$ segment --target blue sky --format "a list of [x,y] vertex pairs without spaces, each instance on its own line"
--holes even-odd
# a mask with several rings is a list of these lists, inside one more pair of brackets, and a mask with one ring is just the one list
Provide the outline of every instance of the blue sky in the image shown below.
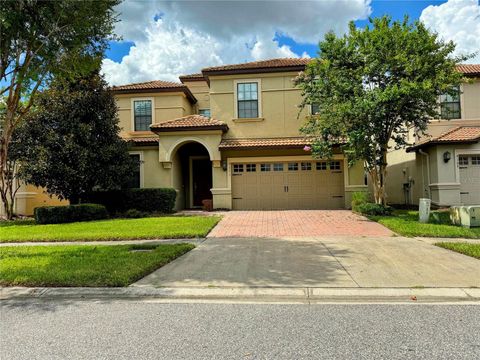
[[[386,14],[401,21],[406,13],[413,20],[421,19],[428,27],[437,32],[446,40],[454,40],[458,45],[458,51],[462,53],[480,50],[480,5],[478,0],[343,0],[238,2],[232,1],[187,1],[175,2],[158,0],[142,1],[129,0],[121,4],[118,9],[121,20],[116,29],[123,38],[123,42],[112,42],[104,60],[103,69],[109,82],[115,84],[156,79],[176,80],[178,75],[200,71],[202,67],[279,57],[316,56],[319,42],[326,31],[332,30],[339,34],[346,31],[348,22],[353,20],[358,27],[364,27],[368,22],[368,17],[379,17]],[[471,61],[480,62],[480,55]]]

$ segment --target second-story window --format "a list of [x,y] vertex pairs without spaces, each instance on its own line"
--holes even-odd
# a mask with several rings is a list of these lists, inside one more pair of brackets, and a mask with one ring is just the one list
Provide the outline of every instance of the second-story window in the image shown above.
[[258,82],[251,82],[249,83],[237,83],[237,98],[238,114],[238,118],[257,118],[259,113],[258,110]]
[[134,131],[149,131],[152,123],[152,100],[134,100]]
[[458,87],[455,89],[456,93],[454,94],[445,94],[440,96],[440,101],[441,119],[461,119],[460,98],[460,91]]
[[210,118],[211,116],[211,114],[210,109],[199,109],[199,115],[200,115]]

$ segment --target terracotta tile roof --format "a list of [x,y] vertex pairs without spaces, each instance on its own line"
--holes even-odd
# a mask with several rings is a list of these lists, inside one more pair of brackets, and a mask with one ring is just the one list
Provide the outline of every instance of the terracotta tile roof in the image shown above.
[[183,75],[179,76],[180,81],[183,83],[186,81],[205,81],[205,78],[203,74],[201,73],[194,73],[196,74],[191,74]]
[[194,130],[220,130],[224,131],[224,132],[228,130],[228,126],[223,122],[200,115],[190,115],[183,117],[160,123],[151,126],[151,130],[155,132],[167,132],[171,131]]
[[195,98],[188,88],[183,84],[174,82],[159,80],[128,84],[116,86],[111,87],[111,91],[115,93],[128,93],[151,92],[183,92],[192,103],[196,103],[197,100]]
[[310,58],[280,58],[276,59],[272,59],[238,64],[234,64],[211,67],[208,67],[201,70],[204,75],[226,73],[224,74],[235,73],[249,73],[264,72],[287,71],[302,71],[311,60]]
[[461,64],[457,65],[457,70],[467,76],[480,76],[480,64]]
[[304,137],[284,137],[282,138],[243,138],[223,139],[219,146],[219,150],[234,149],[271,148],[301,148],[312,143],[312,139],[307,139]]
[[474,143],[480,141],[480,127],[476,126],[457,126],[447,131],[436,137],[428,137],[423,139],[407,149],[407,153],[424,147],[432,145],[436,145],[446,143]]
[[159,140],[158,136],[154,136],[156,137],[124,137],[124,140],[128,142],[134,143],[136,145],[141,145],[158,144]]

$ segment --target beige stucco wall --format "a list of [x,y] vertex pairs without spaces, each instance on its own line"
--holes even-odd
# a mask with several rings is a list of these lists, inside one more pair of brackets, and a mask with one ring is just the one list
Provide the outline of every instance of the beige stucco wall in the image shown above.
[[[226,76],[210,76],[210,101],[212,116],[228,124],[229,130],[225,137],[230,138],[256,138],[267,137],[300,136],[299,129],[305,119],[306,110],[302,112],[301,117],[297,118],[301,101],[301,91],[294,87],[293,80],[298,73],[257,74]],[[235,119],[235,80],[248,80],[246,79],[259,80],[260,99],[259,101],[260,117],[247,122],[243,119]]]
[[198,114],[198,109],[210,109],[210,89],[206,81],[184,81],[184,83],[190,90],[197,100],[197,104],[195,105],[195,109]]
[[159,123],[181,117],[187,115],[192,114],[194,110],[190,102],[182,92],[176,93],[152,93],[130,94],[118,94],[115,96],[117,101],[119,120],[119,125],[122,130],[122,135],[133,131],[133,117],[132,110],[133,100],[138,99],[149,99],[153,100],[154,116],[152,116],[152,123]]
[[44,188],[36,187],[32,185],[28,185],[22,184],[17,193],[15,201],[14,210],[17,215],[32,216],[36,207],[49,206],[67,205],[70,203],[68,201],[60,200],[58,197],[47,194]]

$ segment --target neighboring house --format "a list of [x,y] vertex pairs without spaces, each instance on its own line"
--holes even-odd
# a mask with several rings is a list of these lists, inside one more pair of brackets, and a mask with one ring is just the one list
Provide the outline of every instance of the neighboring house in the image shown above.
[[430,198],[434,206],[443,206],[480,204],[480,65],[459,65],[458,70],[462,72],[469,81],[461,85],[457,96],[441,96],[440,101],[440,107],[442,119],[431,120],[426,135],[415,137],[412,131],[412,139],[413,145],[405,150],[393,150],[389,152],[387,159],[389,166],[388,171],[387,190],[388,202],[394,204],[418,204],[419,198]]
[[[361,162],[349,168],[343,153],[335,148],[333,161],[311,159],[311,154],[303,149],[310,143],[298,130],[308,115],[316,112],[314,107],[298,111],[302,101],[300,89],[295,87],[293,80],[305,67],[310,59],[274,59],[262,61],[206,68],[201,73],[181,76],[180,83],[153,81],[112,87],[117,99],[122,137],[131,143],[131,156],[137,157],[141,164],[135,177],[133,187],[172,187],[178,192],[176,209],[201,207],[204,200],[212,199],[214,209],[334,209],[349,208],[352,191],[367,191],[365,171]],[[461,120],[434,120],[428,129],[433,136],[429,142],[421,141],[409,150],[390,151],[389,156],[389,201],[395,203],[417,203],[419,197],[430,196],[435,203],[442,204],[446,185],[450,194],[455,186],[458,195],[452,203],[459,203],[461,183],[478,187],[479,178],[470,167],[477,163],[478,136],[472,140],[470,130],[456,129],[455,137],[460,134],[461,140],[469,133],[468,143],[437,144],[443,140],[435,138],[443,132],[458,126],[478,127],[480,116],[480,87],[478,66],[466,66],[459,68],[475,82],[462,85],[460,98],[448,100],[443,106],[451,108]],[[467,171],[455,170],[458,160],[466,162],[461,156],[467,156],[469,163]],[[448,164],[440,161],[448,148],[452,158]],[[33,205],[18,205],[17,209],[32,209]],[[449,173],[450,181],[438,177]]]

